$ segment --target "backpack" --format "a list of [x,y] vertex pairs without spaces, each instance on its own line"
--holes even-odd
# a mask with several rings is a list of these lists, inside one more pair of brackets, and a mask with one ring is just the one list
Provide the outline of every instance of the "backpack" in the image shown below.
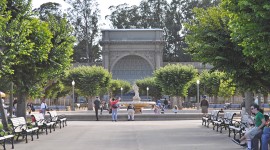
[[117,104],[113,104],[112,107],[113,108],[118,108],[118,105]]

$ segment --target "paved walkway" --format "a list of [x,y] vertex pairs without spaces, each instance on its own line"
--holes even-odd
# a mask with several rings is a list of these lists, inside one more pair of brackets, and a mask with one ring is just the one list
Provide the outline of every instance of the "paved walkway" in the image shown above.
[[[67,127],[61,129],[57,128],[55,132],[49,133],[48,135],[42,134],[39,139],[36,139],[26,144],[24,141],[16,142],[15,145],[15,150],[29,150],[33,149],[38,150],[101,150],[244,150],[241,147],[233,143],[228,136],[228,130],[221,133],[214,131],[210,128],[203,127],[200,120],[180,120],[178,121],[120,121],[116,122],[104,121],[69,121]],[[11,145],[6,145],[9,150]]]

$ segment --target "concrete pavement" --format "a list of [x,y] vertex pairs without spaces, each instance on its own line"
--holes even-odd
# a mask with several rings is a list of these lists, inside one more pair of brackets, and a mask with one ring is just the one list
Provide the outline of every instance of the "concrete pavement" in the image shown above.
[[[38,150],[90,150],[155,150],[227,150],[243,150],[243,148],[232,142],[228,135],[228,130],[221,133],[214,131],[210,128],[203,127],[200,120],[180,120],[176,121],[120,121],[116,122],[106,121],[69,121],[67,127],[61,129],[57,128],[54,132],[47,134],[49,135],[42,134],[39,139],[35,139],[26,144],[23,140],[15,143],[15,150],[29,150],[33,149]],[[7,149],[11,149],[11,146],[7,144]]]

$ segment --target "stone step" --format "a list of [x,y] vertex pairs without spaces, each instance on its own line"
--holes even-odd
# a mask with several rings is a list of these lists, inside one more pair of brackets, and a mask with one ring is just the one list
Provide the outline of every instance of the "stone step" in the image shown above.
[[[186,114],[135,114],[135,117],[134,117],[136,121],[150,121],[173,120],[200,120],[202,116],[202,114],[190,113],[191,114],[184,113]],[[69,114],[65,116],[68,118],[68,121],[95,121],[96,119],[95,115],[91,114],[72,114],[74,115]],[[99,115],[99,120],[102,121],[110,121],[112,120],[112,116],[108,114],[103,114],[105,115]],[[127,114],[118,114],[118,120],[121,121],[127,121]]]

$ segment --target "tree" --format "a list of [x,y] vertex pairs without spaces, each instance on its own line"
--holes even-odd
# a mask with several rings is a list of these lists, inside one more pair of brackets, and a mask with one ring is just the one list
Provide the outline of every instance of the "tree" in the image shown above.
[[[188,45],[187,52],[192,55],[193,58],[204,63],[209,63],[215,67],[211,70],[216,70],[223,71],[229,74],[238,87],[242,87],[247,91],[251,92],[261,87],[268,90],[269,84],[269,76],[266,75],[270,73],[266,70],[257,70],[252,64],[253,58],[245,55],[242,48],[237,42],[231,40],[231,31],[229,30],[228,23],[231,20],[227,11],[219,7],[213,7],[206,10],[202,9],[195,9],[195,16],[194,20],[189,23],[191,24],[185,24],[189,32],[188,36],[186,37],[186,41]],[[246,94],[246,101],[248,101],[247,106],[248,107],[251,105],[252,97],[248,97],[253,94]]]
[[192,82],[198,74],[198,71],[192,66],[185,66],[178,64],[171,64],[157,70],[154,72],[154,76],[158,85],[161,87],[164,94],[173,96],[177,96],[177,105],[181,108],[182,108],[182,104],[181,99],[179,102],[179,97],[182,97],[187,96],[189,86],[190,86]]
[[[119,96],[121,93],[121,92],[123,93],[121,94],[126,93],[131,89],[131,86],[129,82],[128,81],[120,80],[116,80],[112,79],[110,82],[109,89],[110,93],[109,91],[111,97],[115,97],[118,93]],[[122,92],[121,89],[121,88],[123,88]]]
[[93,109],[92,100],[92,98],[100,94],[101,90],[109,87],[110,79],[111,81],[112,76],[108,71],[101,67],[93,66],[90,67],[86,66],[79,66],[81,67],[74,68],[68,71],[63,79],[63,82],[65,86],[70,86],[72,81],[75,81],[75,88],[79,93],[80,95],[85,96],[89,98],[88,105],[88,109],[91,110]]
[[[72,48],[75,41],[75,39],[72,35],[73,30],[71,26],[68,22],[65,13],[64,15],[60,9],[60,4],[56,3],[54,3],[48,2],[50,3],[45,3],[40,6],[41,7],[34,10],[39,15],[40,19],[48,23],[49,24],[49,28],[50,30],[53,34],[51,41],[53,47],[48,55],[50,61],[49,65],[53,66],[52,70],[47,70],[51,72],[50,77],[47,79],[49,80],[46,84],[44,88],[45,93],[45,97],[50,98],[54,98],[58,99],[58,97],[64,94],[67,94],[67,92],[60,81],[59,80],[65,70],[69,69],[72,59],[71,57],[73,53],[73,49]],[[59,89],[56,91],[51,89]],[[64,56],[62,55],[65,54]],[[53,71],[56,70],[58,71]]]
[[[1,75],[5,77],[8,81],[12,81],[16,89],[18,97],[17,112],[17,116],[26,116],[26,101],[29,96],[34,95],[39,95],[36,93],[40,93],[47,81],[55,77],[63,72],[63,70],[70,66],[70,57],[72,54],[72,50],[69,45],[73,44],[71,40],[67,40],[64,38],[70,38],[69,35],[70,30],[60,29],[68,27],[63,25],[65,21],[52,24],[49,25],[55,30],[51,32],[46,21],[42,21],[34,17],[31,8],[31,1],[17,0],[8,1],[7,6],[5,11],[10,11],[11,17],[6,24],[7,27],[1,39],[2,52],[0,61],[1,67]],[[55,33],[56,31],[63,32],[61,36]],[[55,42],[51,41],[55,39]],[[3,68],[9,68],[7,69],[2,69]]]
[[219,91],[218,95],[221,97],[224,97],[225,99],[225,103],[226,101],[226,99],[230,98],[231,96],[235,95],[236,89],[236,88],[235,84],[234,84],[232,79],[228,79],[226,80],[221,80],[220,83]]
[[95,0],[67,0],[67,1],[71,6],[72,7],[68,9],[68,16],[70,21],[74,28],[74,34],[77,39],[77,43],[79,43],[83,41],[85,42],[84,46],[86,58],[88,63],[92,63],[96,61],[95,60],[100,58],[100,56],[95,57],[93,56],[97,56],[94,54],[93,47],[98,44],[97,43],[96,39],[98,35],[98,21],[100,10],[96,7],[98,7],[98,5]]
[[136,81],[136,85],[137,84],[139,88],[139,92],[145,95],[147,94],[147,87],[149,88],[148,93],[148,95],[152,97],[152,100],[157,100],[161,98],[162,96],[162,91],[161,87],[157,84],[154,77],[147,77],[147,78],[139,80]]
[[234,1],[232,0],[224,0],[221,6],[225,9],[227,9],[231,17],[230,18],[229,27],[232,36],[232,40],[238,43],[243,49],[243,54],[251,59],[249,63],[251,65],[258,70],[270,70],[269,49],[269,42],[270,38],[269,31],[270,9],[269,4],[270,6],[270,1],[266,0],[255,1],[251,0]]

